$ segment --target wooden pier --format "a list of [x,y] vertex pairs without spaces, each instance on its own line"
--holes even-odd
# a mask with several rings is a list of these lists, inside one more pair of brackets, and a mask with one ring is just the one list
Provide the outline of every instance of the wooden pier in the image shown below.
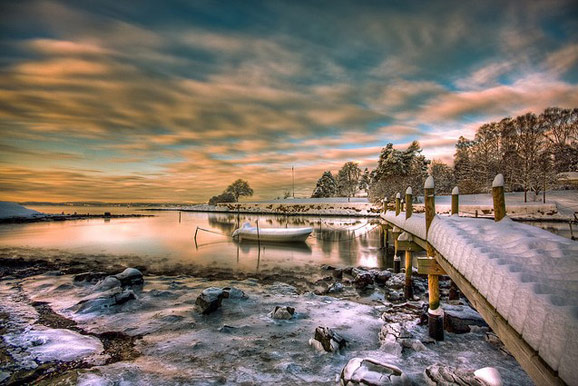
[[[405,213],[401,211],[401,195],[397,195],[395,201],[395,212],[386,212],[381,216],[385,223],[383,236],[385,245],[390,241],[394,243],[396,252],[405,251],[405,297],[412,299],[412,256],[414,252],[426,251],[426,258],[418,258],[418,273],[428,275],[429,304],[429,335],[438,340],[444,340],[443,321],[443,305],[440,301],[438,275],[448,275],[477,310],[537,385],[578,385],[578,367],[574,364],[578,356],[578,315],[575,297],[569,292],[570,300],[559,300],[564,291],[575,291],[576,273],[578,266],[578,243],[552,235],[540,229],[521,224],[513,224],[507,216],[504,197],[503,176],[497,175],[493,185],[494,223],[486,219],[467,219],[459,217],[459,192],[456,186],[452,193],[451,217],[435,216],[434,180],[429,176],[424,188],[425,214],[413,214],[412,205],[413,200],[412,189],[408,187],[405,197]],[[512,255],[511,240],[518,234],[532,245],[537,245],[542,238],[551,250],[551,270],[541,261],[525,260],[522,252]],[[476,226],[483,223],[483,231],[492,235],[497,242],[487,246],[483,245],[467,233],[476,234]],[[529,283],[520,281],[520,277],[532,281],[540,274],[557,279],[543,285],[544,280],[537,279]],[[559,271],[569,266],[569,276],[565,278]],[[534,308],[541,306],[540,311],[535,313]],[[507,234],[511,228],[515,234]],[[548,249],[544,249],[545,254],[550,253]]]

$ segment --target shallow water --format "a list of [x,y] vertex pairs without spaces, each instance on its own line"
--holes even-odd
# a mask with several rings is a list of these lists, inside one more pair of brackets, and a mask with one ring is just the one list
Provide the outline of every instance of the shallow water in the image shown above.
[[[239,215],[231,214],[160,211],[143,211],[139,208],[108,207],[31,207],[44,212],[61,213],[102,213],[106,211],[113,213],[143,213],[156,215],[149,218],[101,219],[57,222],[0,225],[0,247],[56,249],[84,255],[137,255],[146,264],[158,264],[161,260],[171,265],[186,264],[231,268],[242,271],[256,271],[263,269],[301,267],[308,265],[358,265],[383,268],[389,266],[379,248],[379,231],[371,219],[354,218]],[[229,237],[239,223],[249,222],[254,225],[258,219],[260,227],[310,226],[314,228],[314,232],[305,243],[273,244],[262,243],[260,249],[256,243],[238,243]],[[197,227],[221,233],[217,234],[198,230],[196,245],[194,238]]]

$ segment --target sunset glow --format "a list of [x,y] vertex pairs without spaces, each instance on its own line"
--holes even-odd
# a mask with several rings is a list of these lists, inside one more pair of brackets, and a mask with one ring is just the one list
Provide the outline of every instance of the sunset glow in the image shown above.
[[389,142],[401,148],[418,139],[427,157],[452,163],[455,143],[460,135],[472,137],[476,128],[485,122],[530,111],[539,113],[549,106],[578,107],[578,11],[574,1],[419,2],[377,1],[351,2],[245,1],[241,2],[71,1],[17,1],[0,4],[0,85],[0,200],[15,201],[204,202],[238,178],[247,179],[255,191],[254,199],[274,198],[291,189],[291,166],[295,167],[296,196],[309,196],[324,170],[337,171],[346,161],[358,161],[361,168],[374,168],[380,149]]

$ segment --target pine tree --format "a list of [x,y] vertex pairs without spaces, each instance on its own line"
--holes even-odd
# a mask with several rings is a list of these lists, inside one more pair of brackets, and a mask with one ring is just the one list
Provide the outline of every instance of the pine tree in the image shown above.
[[337,189],[337,185],[335,179],[330,171],[325,171],[318,181],[311,197],[314,198],[319,198],[332,197],[336,195]]

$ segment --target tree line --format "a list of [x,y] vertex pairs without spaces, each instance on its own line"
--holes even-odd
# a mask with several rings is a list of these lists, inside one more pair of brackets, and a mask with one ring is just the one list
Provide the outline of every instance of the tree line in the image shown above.
[[570,109],[550,107],[540,114],[528,113],[512,118],[508,117],[496,122],[486,123],[478,128],[472,140],[462,137],[457,141],[453,167],[439,161],[430,161],[421,154],[422,150],[418,142],[414,141],[404,150],[394,149],[390,142],[381,151],[375,168],[370,172],[367,168],[362,172],[357,163],[347,161],[334,177],[331,171],[325,171],[318,181],[311,197],[352,197],[360,191],[366,191],[373,202],[393,197],[397,192],[402,192],[411,185],[415,195],[423,194],[423,182],[429,173],[435,178],[437,194],[449,194],[454,186],[458,186],[462,194],[489,193],[494,176],[499,173],[504,174],[506,191],[524,191],[525,202],[529,191],[536,195],[558,185],[558,173],[578,171],[578,108]]

